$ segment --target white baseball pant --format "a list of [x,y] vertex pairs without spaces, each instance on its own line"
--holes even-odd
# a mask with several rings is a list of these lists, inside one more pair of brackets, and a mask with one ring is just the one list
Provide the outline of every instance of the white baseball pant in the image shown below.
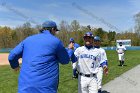
[[96,76],[92,77],[87,77],[80,75],[78,77],[78,93],[98,93],[98,88],[97,81],[97,77]]
[[119,60],[124,61],[124,53],[120,54],[118,54]]

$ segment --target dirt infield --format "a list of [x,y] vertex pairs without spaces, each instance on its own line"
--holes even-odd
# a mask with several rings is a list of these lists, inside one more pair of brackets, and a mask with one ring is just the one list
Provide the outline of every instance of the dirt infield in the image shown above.
[[[7,53],[0,53],[0,65],[9,65],[8,59],[8,55],[10,54]],[[21,60],[20,58],[20,62],[21,64]]]

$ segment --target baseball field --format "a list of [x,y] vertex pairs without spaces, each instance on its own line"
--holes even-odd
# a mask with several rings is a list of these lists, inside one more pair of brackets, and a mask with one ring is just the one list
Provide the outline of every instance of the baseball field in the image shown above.
[[[119,76],[123,73],[129,70],[139,64],[140,64],[140,56],[139,58],[140,51],[130,50],[132,51],[126,51],[125,56],[125,63],[124,67],[122,67],[118,66],[119,62],[118,61],[118,56],[116,52],[111,50],[112,51],[107,51],[106,50],[109,64],[109,72],[108,76],[104,76],[103,80],[103,84],[105,84],[110,81],[114,79],[114,78]],[[13,72],[13,71],[8,64],[7,58],[8,54],[6,53],[1,53],[0,56],[0,93],[16,93],[17,89],[17,82],[19,73]],[[77,93],[77,79],[72,79],[72,69],[71,64],[67,64],[69,65],[60,65],[60,77],[58,93]]]

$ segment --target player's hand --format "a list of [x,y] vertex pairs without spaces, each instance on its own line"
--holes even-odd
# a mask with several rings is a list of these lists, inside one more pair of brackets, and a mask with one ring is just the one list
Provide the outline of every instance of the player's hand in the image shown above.
[[71,78],[77,79],[78,78],[78,74],[77,69],[73,69],[73,77]]
[[71,77],[74,79],[78,79],[78,77],[76,76]]
[[106,66],[104,66],[103,69],[105,75],[108,75],[108,67]]
[[15,72],[19,72],[20,70],[20,66],[19,66],[15,68],[14,69]]
[[73,49],[74,47],[74,43],[71,42],[68,46],[69,49]]
[[78,79],[78,74],[75,75],[74,74],[72,78],[74,79]]

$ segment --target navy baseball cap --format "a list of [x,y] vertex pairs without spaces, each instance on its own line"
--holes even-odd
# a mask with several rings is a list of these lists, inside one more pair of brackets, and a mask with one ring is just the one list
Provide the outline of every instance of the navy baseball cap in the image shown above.
[[95,36],[94,39],[94,41],[100,41],[100,37],[99,36]]
[[120,45],[122,45],[122,42],[119,42]]
[[46,21],[42,24],[42,28],[54,28],[52,27],[56,28],[56,31],[61,31],[57,29],[57,26],[55,22],[53,21],[48,20]]

